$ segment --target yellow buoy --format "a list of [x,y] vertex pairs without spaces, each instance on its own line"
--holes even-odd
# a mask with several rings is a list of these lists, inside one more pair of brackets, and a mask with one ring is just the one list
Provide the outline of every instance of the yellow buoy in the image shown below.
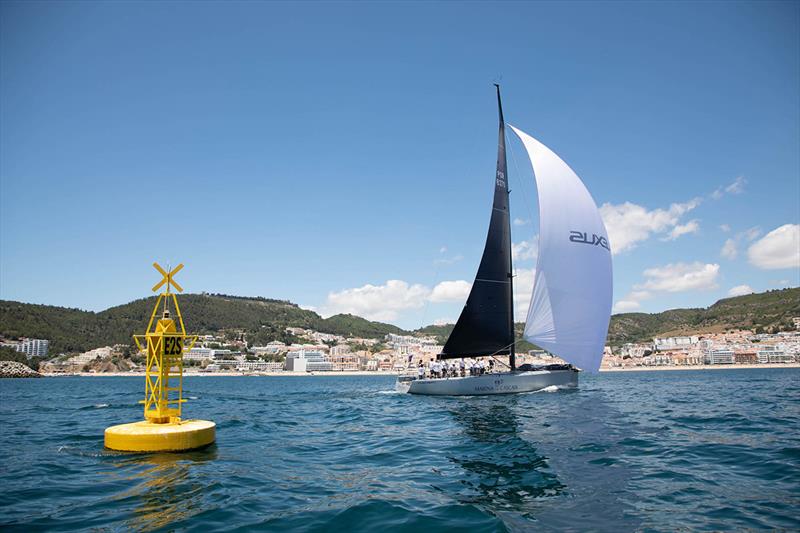
[[[186,400],[182,398],[183,352],[191,349],[198,336],[187,336],[176,295],[169,291],[172,285],[181,293],[183,289],[172,277],[184,267],[181,263],[173,270],[166,271],[155,262],[154,266],[164,278],[152,288],[155,292],[164,285],[166,290],[158,295],[145,335],[133,335],[140,352],[146,352],[146,378],[144,408],[144,421],[112,426],[105,430],[105,446],[113,450],[145,452],[160,451],[185,451],[209,445],[215,441],[215,423],[202,420],[181,420],[181,407]],[[179,330],[168,309],[170,297],[180,326]],[[156,320],[156,316],[163,301],[162,319]]]

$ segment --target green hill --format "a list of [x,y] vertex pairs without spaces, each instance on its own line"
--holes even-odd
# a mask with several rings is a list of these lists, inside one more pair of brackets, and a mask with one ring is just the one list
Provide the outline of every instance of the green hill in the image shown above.
[[[730,329],[751,329],[761,331],[794,330],[791,319],[800,315],[800,288],[792,288],[723,299],[704,309],[674,309],[658,313],[627,313],[612,315],[609,327],[608,344],[616,346],[629,342],[642,342],[650,340],[654,337],[714,332],[718,332]],[[442,343],[452,331],[453,324],[421,327],[416,333],[436,336]],[[516,324],[517,338],[521,337],[521,324]],[[519,351],[525,348],[518,345]]]
[[612,316],[609,332],[608,343],[616,346],[628,342],[646,341],[656,336],[666,336],[709,333],[733,329],[750,329],[760,332],[788,331],[795,329],[791,319],[800,315],[800,288],[792,288],[723,299],[704,309],[676,309],[654,314],[636,313],[627,313]]
[[[314,312],[302,309],[292,302],[262,298],[249,298],[223,295],[187,294],[178,297],[187,330],[195,333],[212,334],[224,330],[240,330],[246,333],[249,344],[262,344],[276,339],[290,342],[296,339],[285,332],[285,327],[303,327],[327,333],[371,338],[383,336],[388,333],[406,333],[394,325],[373,322],[350,315],[337,315],[324,319]],[[0,300],[0,335],[13,338],[22,337],[45,338],[51,341],[50,354],[77,352],[113,344],[130,344],[133,333],[141,333],[145,327],[155,301],[155,296],[111,308],[97,313],[67,308]]]
[[[353,315],[341,314],[325,319],[288,301],[212,294],[186,294],[179,297],[188,332],[213,334],[225,330],[238,330],[245,333],[250,344],[263,344],[271,340],[290,342],[297,340],[285,332],[286,327],[301,327],[338,335],[379,339],[388,333],[403,334],[409,333],[393,325],[370,321]],[[609,328],[608,343],[615,346],[628,342],[646,341],[656,336],[711,332],[735,328],[748,328],[761,331],[789,330],[793,328],[791,317],[800,316],[800,287],[724,299],[705,309],[675,309],[653,314],[641,313],[626,313],[612,316]],[[75,309],[0,300],[0,335],[13,338],[22,337],[45,338],[51,341],[50,354],[78,352],[113,344],[130,344],[132,335],[143,331],[155,300],[152,296],[96,313]],[[421,327],[415,333],[436,336],[442,344],[453,329],[451,325]],[[520,343],[516,348],[521,351],[529,349],[532,345]],[[516,336],[521,338],[523,324],[517,323]]]
[[349,314],[338,314],[322,320],[321,324],[316,327],[317,331],[352,337],[375,338],[381,338],[390,333],[395,334],[407,334],[410,333],[394,325],[377,322],[373,322],[357,316]]

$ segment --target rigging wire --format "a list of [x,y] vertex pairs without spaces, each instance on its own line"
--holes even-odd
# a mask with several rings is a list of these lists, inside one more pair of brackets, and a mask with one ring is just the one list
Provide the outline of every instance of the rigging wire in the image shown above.
[[[525,187],[524,187],[516,157],[515,156],[513,147],[508,135],[506,133],[506,146],[508,147],[511,154],[515,169],[515,175],[522,192],[523,200],[524,204],[529,215],[530,222],[532,225],[534,220]],[[514,265],[514,276],[517,277],[517,263],[515,260]],[[515,296],[512,293],[512,304]],[[514,337],[516,337],[516,326],[515,328]],[[512,251],[513,249],[513,240],[512,242]],[[513,343],[516,344],[517,340]],[[533,239],[532,235],[530,239]]]
[[[529,216],[529,220],[533,223],[534,218],[531,211],[525,187],[523,185],[521,175],[510,139],[509,135],[505,133],[506,141],[506,146],[508,147],[511,154],[515,169],[515,176],[522,193],[524,203]],[[514,266],[515,270],[514,275],[517,276],[516,267],[516,262]]]
[[[438,259],[433,262],[436,266],[433,283],[431,290],[433,290],[438,282],[439,274],[441,270],[442,262]],[[430,304],[430,298],[426,298],[426,299],[421,322],[422,326],[420,327],[425,327],[427,318],[428,311]]]

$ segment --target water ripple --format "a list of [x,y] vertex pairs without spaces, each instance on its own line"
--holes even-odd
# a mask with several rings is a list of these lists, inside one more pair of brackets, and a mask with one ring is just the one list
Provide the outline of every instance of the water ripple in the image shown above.
[[0,528],[14,530],[174,530],[255,529],[271,531],[387,530],[398,531],[521,531],[547,529],[622,531],[680,529],[798,529],[800,500],[800,370],[766,370],[585,375],[578,390],[501,397],[449,398],[416,397],[393,393],[393,378],[373,377],[244,378],[208,377],[186,379],[187,415],[216,421],[219,441],[203,451],[175,454],[125,454],[102,449],[104,427],[140,418],[141,378],[65,378],[0,381],[0,444]]

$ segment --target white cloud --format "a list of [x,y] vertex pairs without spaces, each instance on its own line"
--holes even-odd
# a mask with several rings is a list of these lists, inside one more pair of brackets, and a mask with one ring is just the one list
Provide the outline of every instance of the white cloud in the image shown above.
[[750,263],[762,269],[800,268],[800,224],[786,224],[773,230],[750,246],[748,250],[748,256]]
[[725,242],[720,252],[721,256],[727,259],[732,260],[736,259],[738,252],[736,241],[730,238],[725,241]]
[[439,251],[440,254],[446,253],[448,249],[446,246],[442,246]]
[[692,263],[678,263],[647,269],[642,273],[647,280],[643,283],[635,286],[636,289],[642,289],[666,292],[679,292],[691,290],[704,290],[717,288],[716,279],[720,268],[718,264],[705,264],[698,262]]
[[756,226],[748,229],[742,232],[737,233],[733,238],[728,238],[720,251],[720,255],[726,259],[733,260],[737,258],[739,244],[743,241],[751,242],[761,234],[761,229]]
[[361,287],[346,289],[328,294],[325,305],[321,307],[320,311],[323,316],[329,316],[340,313],[351,313],[372,320],[390,321],[398,318],[399,312],[423,307],[430,292],[429,288],[419,284],[411,285],[401,280],[388,280],[384,285],[375,285],[367,284]]
[[530,220],[528,219],[515,218],[512,223],[516,226],[522,226],[526,225],[530,223]]
[[744,187],[748,181],[742,176],[738,176],[734,182],[724,188],[725,192],[729,194],[740,194],[744,191]]
[[531,260],[536,259],[538,252],[538,236],[534,236],[530,241],[522,241],[518,243],[512,243],[512,257],[514,261]]
[[754,240],[760,236],[762,232],[758,226],[756,226],[738,234],[736,238],[745,238],[748,242]]
[[743,176],[738,176],[733,182],[726,186],[718,188],[712,192],[710,196],[715,200],[719,200],[726,194],[732,194],[737,195],[744,192],[747,181]]
[[723,224],[719,226],[720,230],[721,230],[726,233],[730,232],[731,228],[728,224]]
[[433,325],[437,326],[441,326],[455,323],[455,320],[448,318],[442,318],[434,320]]
[[472,285],[465,280],[456,280],[454,281],[444,281],[437,284],[431,292],[429,298],[430,302],[457,302],[466,300]]
[[662,238],[663,241],[671,241],[675,240],[682,235],[693,233],[696,233],[699,229],[699,221],[696,219],[690,221],[685,224],[681,225],[675,225],[670,232],[666,237]]
[[612,253],[617,254],[635,248],[639,243],[648,239],[652,234],[670,232],[680,223],[680,218],[686,213],[697,207],[702,202],[699,197],[686,202],[673,204],[667,209],[660,209],[648,210],[644,207],[630,202],[614,205],[609,203],[603,204],[600,208],[600,212],[609,235]]
[[741,285],[733,287],[728,291],[728,295],[733,297],[734,296],[741,296],[754,293],[754,290],[750,286],[745,284],[746,285]]
[[341,313],[348,313],[360,316],[370,320],[387,321],[397,320],[403,312],[421,308],[427,303],[462,302],[466,300],[471,286],[465,280],[444,281],[431,288],[421,284],[411,284],[402,280],[388,280],[384,285],[367,284],[362,286],[329,293],[325,303],[314,310],[326,317]]
[[621,313],[630,312],[635,310],[640,309],[641,306],[639,302],[632,300],[620,300],[615,303],[612,310],[613,313]]
[[638,302],[644,300],[651,298],[652,294],[648,291],[642,290],[634,291],[629,293],[628,298],[630,300],[634,300]]

